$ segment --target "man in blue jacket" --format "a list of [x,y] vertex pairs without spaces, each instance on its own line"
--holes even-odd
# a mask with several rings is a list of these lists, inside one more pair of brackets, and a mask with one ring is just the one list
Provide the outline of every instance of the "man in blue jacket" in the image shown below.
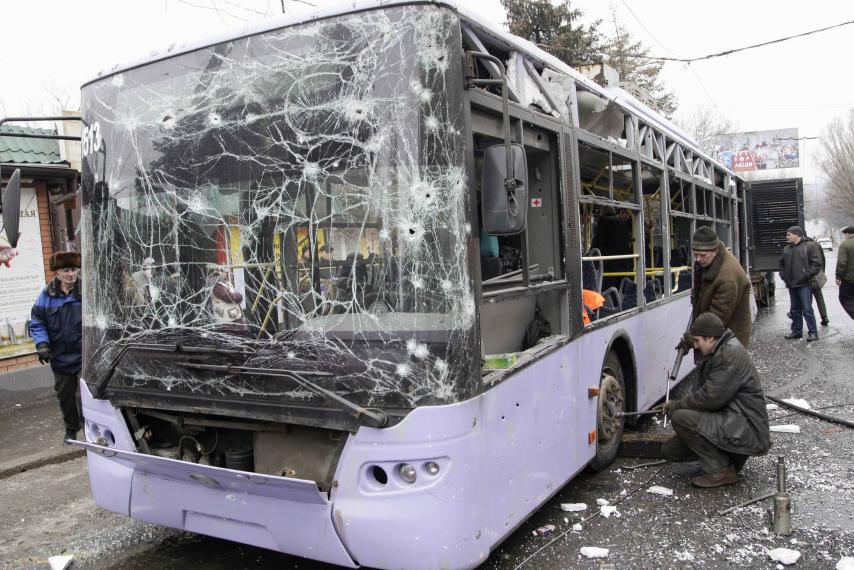
[[51,257],[50,268],[57,275],[41,293],[32,309],[29,328],[37,349],[39,361],[43,364],[50,363],[55,379],[55,388],[66,429],[64,443],[68,439],[75,439],[81,426],[81,418],[78,386],[82,360],[82,309],[79,279],[80,255],[75,252],[57,252]]

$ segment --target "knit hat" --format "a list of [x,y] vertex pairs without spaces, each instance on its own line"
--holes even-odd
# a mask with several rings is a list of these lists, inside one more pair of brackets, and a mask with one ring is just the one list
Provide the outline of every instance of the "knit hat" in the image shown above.
[[854,234],[854,225],[851,225],[847,226],[841,230],[843,234]]
[[690,331],[692,335],[697,336],[719,338],[724,334],[725,330],[724,324],[719,317],[714,314],[709,312],[704,312],[696,318],[691,326]]
[[75,268],[79,269],[81,266],[81,258],[79,253],[69,251],[55,252],[50,258],[49,267],[50,271],[57,271],[62,269]]
[[714,230],[707,226],[704,226],[697,229],[693,235],[692,242],[692,250],[699,251],[707,251],[716,250],[719,246],[719,240]]
[[804,237],[805,233],[803,229],[799,226],[792,226],[787,229],[787,233],[788,233],[802,237]]

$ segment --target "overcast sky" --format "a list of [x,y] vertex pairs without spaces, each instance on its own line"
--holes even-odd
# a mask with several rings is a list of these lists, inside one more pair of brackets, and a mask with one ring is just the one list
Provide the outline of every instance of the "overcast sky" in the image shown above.
[[[281,0],[90,0],[74,2],[54,0],[29,0],[3,3],[3,48],[0,52],[0,115],[52,113],[57,110],[55,95],[76,109],[79,102],[78,86],[117,62],[135,59],[172,43],[243,27],[250,21],[281,13]],[[668,88],[676,93],[679,103],[678,117],[704,106],[718,110],[743,131],[797,127],[801,137],[818,137],[826,124],[854,106],[854,79],[848,59],[854,51],[854,24],[826,32],[707,61],[665,64],[663,76]],[[585,12],[588,19],[602,19],[602,32],[613,32],[611,12],[656,55],[689,58],[792,35],[854,19],[854,3],[831,0],[721,0],[705,3],[676,0],[575,0],[571,4]],[[466,0],[465,5],[476,7],[488,18],[501,24],[505,18],[499,0]],[[806,163],[805,184],[815,183],[813,148],[817,149],[819,140],[802,141],[802,155]],[[309,8],[299,1],[285,0],[285,9],[293,13]]]

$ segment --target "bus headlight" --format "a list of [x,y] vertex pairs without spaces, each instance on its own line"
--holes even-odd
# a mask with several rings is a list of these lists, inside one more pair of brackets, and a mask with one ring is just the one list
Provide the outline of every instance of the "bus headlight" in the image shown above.
[[115,445],[115,438],[110,429],[102,425],[87,420],[85,423],[84,432],[87,441],[103,447],[111,447]]
[[398,472],[401,478],[407,483],[411,484],[415,483],[417,477],[417,473],[415,468],[411,464],[403,463],[398,466]]
[[424,466],[425,471],[428,475],[433,476],[437,475],[440,469],[438,464],[432,461],[431,462],[427,462]]

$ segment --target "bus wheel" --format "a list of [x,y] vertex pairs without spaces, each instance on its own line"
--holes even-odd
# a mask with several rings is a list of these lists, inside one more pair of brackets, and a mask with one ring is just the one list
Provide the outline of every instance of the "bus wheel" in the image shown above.
[[597,411],[597,449],[596,454],[590,465],[593,470],[600,471],[612,463],[615,458],[622,439],[624,424],[624,417],[620,414],[625,411],[625,388],[622,368],[616,355],[612,351],[606,358],[601,372]]

